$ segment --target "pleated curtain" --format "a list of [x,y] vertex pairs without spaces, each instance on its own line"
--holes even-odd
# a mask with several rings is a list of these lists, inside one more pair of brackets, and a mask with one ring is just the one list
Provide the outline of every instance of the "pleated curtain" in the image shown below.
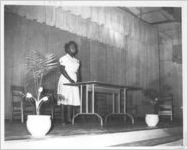
[[[126,36],[135,36],[138,40],[145,41],[147,40],[149,32],[145,32],[146,30],[150,30],[151,26],[140,23],[140,19],[136,18],[130,14],[123,11],[115,7],[106,7],[72,6],[33,6],[20,5],[16,6],[8,6],[6,10],[17,14],[31,20],[35,20],[38,22],[42,23],[59,28],[63,30],[68,31],[77,35],[85,37],[89,39],[98,41],[118,48],[126,48]],[[147,34],[141,34],[138,32],[144,32]],[[143,37],[139,37],[136,35],[143,35]],[[140,28],[134,28],[138,26]]]

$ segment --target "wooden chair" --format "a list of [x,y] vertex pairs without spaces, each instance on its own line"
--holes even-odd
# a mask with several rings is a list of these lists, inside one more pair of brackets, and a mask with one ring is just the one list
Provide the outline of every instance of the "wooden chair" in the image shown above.
[[27,117],[27,115],[34,114],[35,112],[35,108],[33,103],[33,106],[30,102],[26,101],[24,96],[22,95],[25,94],[25,91],[23,86],[12,85],[11,87],[12,103],[12,120],[11,118],[12,122],[14,120],[18,120],[20,119],[23,124]]
[[24,87],[20,86],[12,85],[11,87],[12,103],[12,116],[11,121],[20,119],[23,124],[24,120],[24,114],[23,105],[24,97],[21,95],[24,94]]
[[61,116],[62,118],[61,113],[62,110],[61,105],[54,104],[54,118],[53,119],[57,121],[57,120],[61,121]]
[[169,116],[171,121],[173,121],[173,96],[168,96],[160,98],[159,104],[159,108],[158,113],[159,117],[164,116]]

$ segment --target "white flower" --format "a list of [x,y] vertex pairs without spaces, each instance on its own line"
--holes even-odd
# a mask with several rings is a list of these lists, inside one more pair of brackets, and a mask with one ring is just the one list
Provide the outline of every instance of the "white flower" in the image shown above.
[[41,101],[47,101],[48,99],[48,97],[46,96],[42,98]]
[[32,94],[30,93],[26,93],[26,98],[32,98]]
[[58,101],[57,104],[58,106],[61,105],[61,101]]
[[38,91],[40,94],[43,90],[43,87],[39,87]]

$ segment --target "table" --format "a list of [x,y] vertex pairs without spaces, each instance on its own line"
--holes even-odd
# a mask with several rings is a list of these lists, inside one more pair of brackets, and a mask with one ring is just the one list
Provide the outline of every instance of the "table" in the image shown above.
[[[69,83],[67,83],[63,85],[74,86],[78,86],[80,89],[80,98],[81,102],[80,107],[80,112],[73,116],[72,123],[74,125],[74,119],[80,115],[93,115],[97,116],[100,120],[101,126],[104,126],[103,119],[99,114],[95,112],[95,92],[102,93],[107,93],[112,95],[112,112],[108,114],[105,118],[105,122],[107,122],[109,116],[116,115],[129,116],[127,117],[131,118],[132,124],[134,124],[134,117],[130,114],[126,112],[126,108],[127,92],[129,90],[139,90],[142,88],[137,87],[120,85],[110,84],[102,82],[96,81],[89,81],[85,82]],[[85,94],[86,102],[85,110],[87,111],[83,112],[82,100],[83,102],[83,90],[84,86],[86,90]],[[90,113],[88,109],[89,107],[88,99],[89,93],[90,91],[92,94],[92,101],[91,105],[92,109]],[[123,91],[123,112],[120,111],[120,107],[121,105],[120,101],[121,95],[121,91]],[[117,113],[115,110],[115,97],[117,94]]]

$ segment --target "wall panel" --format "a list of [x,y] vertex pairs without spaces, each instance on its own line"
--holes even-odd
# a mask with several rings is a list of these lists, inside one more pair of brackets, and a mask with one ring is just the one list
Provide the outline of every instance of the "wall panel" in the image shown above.
[[[181,40],[176,36],[175,36],[171,39],[161,39],[160,46],[160,74],[161,86],[160,84],[161,89],[166,90],[166,93],[171,94],[173,95],[174,99],[174,116],[177,118],[182,118],[182,111],[181,106],[183,105],[182,90],[182,65],[172,61],[172,53],[174,42],[173,40],[177,40],[180,41],[178,44],[181,44]],[[171,89],[167,90],[162,87],[167,86]]]
[[81,41],[81,43],[79,47],[79,51],[78,56],[79,60],[81,60],[81,69],[83,73],[81,74],[82,78],[82,81],[86,81],[90,80],[90,75],[91,77],[90,72],[91,74],[90,65],[90,41],[88,39],[84,38]]
[[[64,44],[72,39],[77,42],[79,49],[78,57],[82,63],[82,81],[95,80],[109,83],[139,86],[145,88],[151,86],[150,83],[158,80],[158,55],[156,47],[157,43],[150,35],[154,37],[158,34],[154,32],[149,32],[156,29],[150,28],[144,28],[145,25],[137,22],[137,19],[133,17],[135,21],[135,25],[130,27],[132,32],[127,38],[125,42],[125,49],[121,49],[78,36],[69,32],[60,30],[54,27],[50,27],[44,24],[38,23],[10,13],[5,13],[5,76],[6,74],[5,83],[5,109],[6,119],[11,117],[10,111],[11,105],[11,96],[9,92],[10,85],[14,84],[18,85],[22,85],[25,59],[24,58],[32,49],[41,51],[43,53],[51,52],[56,54],[58,58],[65,54],[64,49]],[[45,87],[56,89],[58,80],[60,73],[58,70],[50,74],[44,81]],[[135,92],[132,92],[130,97],[134,102],[142,107],[141,104],[143,98],[141,94],[132,94]],[[140,108],[141,114],[145,113]],[[141,30],[145,29],[145,33]],[[110,104],[110,101],[106,103]]]

